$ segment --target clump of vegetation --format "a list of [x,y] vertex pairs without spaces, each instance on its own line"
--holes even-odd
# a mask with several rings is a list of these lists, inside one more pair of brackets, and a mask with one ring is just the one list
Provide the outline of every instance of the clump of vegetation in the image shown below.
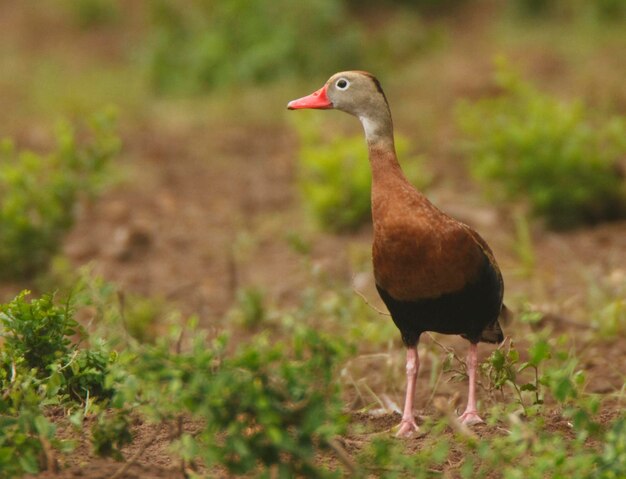
[[[322,137],[320,128],[310,122],[297,123],[300,140],[300,148],[298,157],[299,167],[299,184],[303,201],[312,215],[324,229],[335,232],[352,231],[371,220],[371,174],[366,145],[361,134],[351,137],[335,136],[328,139]],[[407,139],[400,135],[396,135],[396,149],[408,178],[419,188],[424,188],[430,181],[430,176],[423,171],[424,159],[420,156],[409,156],[410,145]]]
[[[136,417],[171,427],[173,449],[192,470],[197,459],[210,467],[220,465],[231,475],[246,474],[318,477],[364,477],[371,474],[389,477],[430,477],[446,472],[463,477],[490,477],[496,468],[506,477],[540,478],[550,475],[602,478],[622,477],[626,471],[623,416],[603,425],[598,420],[600,398],[585,392],[585,376],[574,355],[555,347],[563,340],[534,337],[524,362],[511,343],[497,350],[483,363],[481,386],[489,392],[504,394],[506,386],[513,389],[519,404],[500,403],[492,408],[487,420],[506,433],[481,441],[455,423],[455,412],[442,409],[443,416],[428,419],[421,426],[426,435],[424,446],[407,454],[403,443],[379,436],[352,457],[337,438],[347,426],[338,373],[347,351],[345,342],[319,333],[315,328],[302,326],[303,320],[288,313],[280,323],[290,340],[272,341],[267,333],[254,336],[235,352],[230,352],[225,335],[210,341],[197,330],[197,319],[191,319],[185,327],[177,325],[153,344],[128,343],[123,359],[103,355],[107,343],[92,337],[83,356],[68,336],[77,330],[71,306],[56,306],[50,295],[27,303],[23,294],[1,310],[12,318],[4,331],[6,347],[0,369],[0,448],[0,467],[14,475],[54,467],[57,455],[72,448],[72,443],[58,439],[55,426],[45,415],[47,405],[70,409],[69,422],[80,428],[86,415],[98,415],[90,431],[95,453],[124,460],[123,447],[133,441],[132,426]],[[31,369],[15,352],[28,356],[35,344],[26,334],[12,334],[16,321],[23,321],[22,329],[47,320],[55,325],[40,334],[57,348],[36,345],[46,351],[56,349],[59,353],[45,355]],[[97,394],[97,387],[89,386],[92,397],[72,395],[68,388],[72,378],[96,375],[109,393]],[[573,425],[571,435],[564,438],[562,431],[550,427],[541,411],[549,409]],[[332,472],[314,458],[325,451],[338,459],[343,467]],[[463,362],[449,351],[447,361],[459,363],[452,370],[463,376]],[[194,419],[193,433],[182,427],[182,417]],[[446,431],[451,425],[456,432],[452,439]],[[97,366],[104,357],[108,358],[104,368]],[[310,305],[301,306],[305,318]],[[336,310],[332,303],[320,309]],[[184,336],[192,339],[182,347]],[[85,407],[76,408],[76,400]]]
[[544,218],[550,227],[561,229],[620,217],[626,214],[626,182],[617,162],[626,154],[626,123],[618,117],[598,125],[592,121],[583,105],[579,102],[565,103],[552,98],[522,80],[504,64],[500,64],[495,80],[502,91],[498,96],[460,105],[457,121],[468,139],[471,171],[490,193],[506,199],[527,201],[533,213]]
[[531,18],[545,18],[556,17],[575,18],[593,18],[600,21],[614,21],[626,18],[626,4],[620,0],[596,0],[593,2],[586,2],[583,0],[515,0],[511,4],[516,12],[523,16]]
[[84,143],[79,141],[75,129],[66,124],[60,126],[57,133],[57,149],[50,154],[44,155],[29,151],[17,151],[11,142],[6,139],[0,149],[0,279],[29,278],[46,269],[51,258],[57,251],[64,236],[73,223],[76,207],[81,197],[94,195],[99,192],[105,180],[108,166],[119,150],[120,142],[114,131],[114,122],[110,114],[105,113],[92,117],[90,123],[90,139]]
[[276,467],[285,478],[300,475],[308,477],[324,477],[324,469],[311,460],[317,450],[329,448],[335,435],[343,431],[345,420],[342,415],[338,384],[333,380],[337,362],[345,350],[341,342],[323,336],[311,329],[294,330],[292,342],[271,342],[266,335],[256,336],[233,355],[225,355],[226,339],[220,336],[209,348],[203,335],[195,334],[191,351],[172,353],[167,341],[142,349],[113,403],[121,407],[133,404],[139,398],[139,406],[150,417],[157,421],[170,420],[183,413],[202,420],[203,428],[192,436],[181,432],[176,446],[180,454],[189,461],[200,458],[207,464],[220,464],[232,474],[244,474]]
[[[109,350],[106,340],[88,336],[73,317],[77,301],[68,301],[59,307],[51,294],[29,301],[25,291],[0,309],[3,348],[0,357],[0,422],[4,426],[0,431],[0,465],[11,464],[16,475],[55,467],[55,454],[71,449],[71,443],[57,440],[55,427],[46,417],[46,406],[57,406],[74,411],[68,418],[73,425],[81,428],[86,414],[96,414],[98,419],[91,428],[91,441],[96,454],[122,460],[122,446],[132,442],[133,410],[159,423],[190,415],[201,421],[202,429],[193,436],[180,431],[175,442],[179,454],[189,462],[199,457],[208,464],[220,464],[233,474],[275,467],[288,476],[303,474],[309,477],[325,477],[328,471],[311,460],[319,449],[337,448],[333,438],[345,428],[338,383],[334,380],[337,365],[345,351],[344,343],[320,334],[312,329],[293,326],[291,341],[275,343],[263,334],[252,338],[234,354],[226,355],[226,339],[221,337],[211,343],[195,330],[195,319],[190,320],[187,331],[175,326],[171,335],[158,340],[156,344],[127,343],[123,359]],[[190,348],[181,349],[182,332],[194,334]],[[86,292],[80,289],[76,294],[85,305]],[[90,345],[79,350],[77,336]],[[105,294],[106,301],[112,301],[112,295]],[[91,308],[99,301],[91,299]]]
[[0,470],[9,472],[11,477],[27,472],[35,473],[42,469],[56,468],[55,450],[66,451],[72,448],[71,442],[56,438],[56,428],[45,415],[45,406],[60,406],[97,400],[108,400],[113,391],[106,383],[109,372],[116,359],[116,355],[110,353],[104,343],[97,343],[88,349],[80,349],[75,339],[84,337],[85,333],[74,318],[74,312],[71,301],[59,306],[50,294],[28,301],[26,292],[22,292],[11,302],[0,306],[0,391]]
[[65,0],[66,7],[76,23],[82,28],[86,29],[91,27],[95,27],[111,23],[117,20],[121,15],[120,6],[116,0]]
[[10,303],[0,306],[0,330],[3,346],[0,352],[0,366],[5,372],[4,377],[8,378],[21,370],[34,374],[36,378],[46,380],[55,376],[56,390],[59,394],[81,401],[88,397],[108,397],[111,392],[105,385],[105,377],[109,366],[116,357],[110,354],[104,344],[93,345],[91,349],[80,349],[78,340],[84,339],[86,334],[84,330],[74,318],[73,306],[70,300],[61,306],[56,303],[53,295],[46,294],[37,299],[27,300],[28,291],[23,291]]
[[[335,0],[323,0],[293,3],[287,0],[268,2],[261,0],[239,0],[227,2],[216,2],[209,0],[195,0],[184,4],[170,0],[152,0],[154,31],[151,50],[151,74],[152,82],[157,91],[167,93],[192,93],[217,87],[262,83],[288,77],[317,74],[321,71],[333,71],[359,63],[359,43],[361,36],[359,28],[347,18],[343,2]],[[316,38],[315,48],[310,48],[310,38]]]
[[256,287],[246,287],[237,291],[237,303],[233,314],[237,322],[238,322],[247,329],[253,330],[262,325],[266,318],[267,313],[265,303],[266,303],[265,296],[262,290]]
[[133,437],[130,430],[130,411],[123,409],[115,409],[110,412],[104,412],[99,415],[97,422],[94,423],[91,430],[92,436],[91,440],[94,451],[98,456],[105,457],[111,457],[119,461],[123,460],[123,456],[120,449],[125,445],[132,443]]

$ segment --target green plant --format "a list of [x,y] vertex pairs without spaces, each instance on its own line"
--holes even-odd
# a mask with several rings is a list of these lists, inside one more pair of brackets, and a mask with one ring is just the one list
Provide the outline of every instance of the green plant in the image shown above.
[[535,215],[544,217],[551,228],[564,228],[623,216],[626,212],[626,185],[623,175],[619,173],[617,162],[626,152],[626,121],[616,118],[599,125],[588,118],[588,113],[581,103],[563,103],[541,93],[523,81],[504,63],[499,63],[496,81],[502,92],[497,97],[483,99],[473,103],[463,102],[458,109],[458,123],[468,139],[471,171],[490,193],[503,198],[514,200],[525,199]]
[[54,469],[56,465],[54,454],[54,449],[68,452],[73,447],[70,441],[62,441],[55,437],[56,428],[44,415],[39,406],[40,401],[45,400],[45,395],[38,395],[35,388],[36,380],[32,378],[15,377],[20,386],[26,388],[25,392],[28,398],[22,397],[23,401],[16,405],[13,398],[0,397],[0,477],[15,477],[24,473],[36,473],[43,469]]
[[119,310],[120,308],[120,321],[127,332],[131,337],[140,342],[154,342],[158,333],[157,327],[167,308],[164,300],[156,298],[150,298],[135,294],[123,294],[118,292],[116,296],[120,299]]
[[374,6],[379,6],[382,2],[393,7],[401,7],[405,9],[411,9],[424,14],[453,14],[459,11],[467,2],[467,0],[386,0],[382,1],[366,0],[361,1],[351,0],[347,2],[354,8],[360,8]]
[[598,330],[599,335],[606,338],[610,338],[619,337],[626,329],[626,275],[622,270],[616,269],[607,277],[602,277],[599,281],[596,279],[588,278],[587,299],[587,308],[590,312],[592,325]]
[[612,22],[623,20],[626,16],[626,5],[620,0],[596,0],[592,2],[586,2],[583,0],[515,0],[510,4],[518,15],[529,18],[551,19],[555,18],[578,19],[585,19],[590,17],[603,22]]
[[114,0],[65,0],[67,10],[72,15],[73,19],[80,27],[85,29],[111,23],[118,19],[121,13],[119,4]]
[[[333,232],[352,231],[370,220],[371,214],[370,192],[371,188],[371,175],[366,146],[361,135],[349,137],[335,136],[329,139],[323,138],[319,127],[313,123],[299,121],[296,125],[300,140],[300,148],[298,158],[301,196],[307,208],[322,227]],[[423,171],[423,157],[415,156],[407,158],[410,148],[408,139],[396,134],[396,148],[400,158],[405,158],[402,162],[410,180],[420,188],[424,188],[430,181],[429,175]]]
[[29,369],[36,369],[39,375],[48,375],[48,366],[70,355],[71,343],[70,337],[80,332],[80,327],[73,317],[69,301],[62,308],[55,304],[53,295],[47,293],[40,298],[26,302],[27,291],[23,291],[10,303],[0,306],[0,321],[2,325],[1,331],[3,340],[2,361],[4,367],[9,367],[12,362],[19,361],[25,367]]
[[189,461],[199,456],[209,465],[220,464],[232,474],[257,473],[276,467],[282,476],[326,477],[328,473],[311,459],[317,450],[329,448],[334,436],[344,430],[345,420],[341,413],[341,401],[334,377],[335,365],[343,353],[343,345],[336,340],[325,337],[310,329],[295,330],[291,343],[278,342],[271,345],[266,335],[257,336],[232,356],[225,356],[225,338],[219,338],[209,349],[203,336],[195,334],[190,352],[172,353],[166,341],[142,350],[125,382],[112,402],[117,407],[134,402],[138,396],[144,412],[158,421],[170,420],[183,413],[202,420],[203,428],[192,436],[183,433],[178,440],[178,452]]
[[0,477],[16,477],[24,473],[36,473],[42,469],[54,469],[56,465],[55,455],[57,451],[68,452],[74,447],[72,441],[56,438],[56,426],[45,416],[44,405],[57,405],[64,399],[60,387],[62,379],[55,371],[43,379],[36,369],[26,369],[15,357],[9,369],[0,369],[0,441]]
[[514,216],[515,226],[515,238],[514,249],[519,261],[520,267],[519,266],[520,275],[527,278],[531,278],[535,272],[536,264],[536,255],[531,230],[528,219],[524,214],[518,214]]
[[94,451],[98,456],[107,457],[111,457],[119,461],[124,460],[120,449],[125,445],[132,443],[133,438],[130,429],[130,411],[119,409],[121,410],[106,411],[100,414],[97,420],[91,428],[92,435],[91,440]]
[[51,258],[57,251],[64,235],[73,222],[76,205],[82,196],[92,196],[98,193],[105,181],[108,165],[119,149],[119,141],[113,130],[114,126],[112,116],[107,112],[93,117],[90,121],[90,139],[83,144],[79,143],[75,129],[64,123],[57,130],[57,148],[52,154],[42,155],[29,151],[16,151],[11,142],[6,140],[0,149],[0,279],[28,278],[45,269]]
[[[452,451],[450,442],[446,438],[429,439],[416,451],[408,453],[400,442],[392,439],[377,437],[358,456],[359,467],[363,477],[382,477],[390,479],[409,477],[417,479],[428,479],[441,476],[440,468],[448,461]],[[441,436],[448,423],[444,420],[436,422],[433,426],[429,424],[425,426],[434,437]]]
[[[194,0],[183,4],[170,0],[152,0],[153,34],[151,48],[150,72],[153,84],[157,91],[167,93],[192,93],[216,87],[248,85],[273,81],[287,77],[308,75],[322,71],[334,71],[359,62],[359,28],[347,17],[342,0],[320,0],[294,3],[287,0],[268,2],[260,0],[237,0],[226,2],[216,2],[209,0]],[[314,47],[310,42],[311,37],[316,39]]]
[[604,445],[602,453],[598,459],[599,477],[603,479],[615,479],[626,476],[626,418],[622,418],[617,420],[607,432],[604,438]]
[[100,342],[88,349],[80,349],[74,339],[87,337],[85,331],[75,320],[72,302],[68,299],[63,306],[56,305],[53,294],[46,294],[37,299],[26,301],[27,291],[23,291],[12,302],[0,306],[0,331],[3,344],[0,353],[0,366],[4,371],[4,386],[10,381],[10,376],[24,372],[31,372],[54,387],[57,394],[75,400],[84,401],[88,397],[103,399],[110,396],[112,391],[104,385],[109,366],[116,361],[116,354],[110,352],[104,343]]
[[235,312],[238,320],[246,329],[254,329],[260,326],[266,318],[265,296],[260,289],[253,287],[249,287],[237,291],[237,303]]

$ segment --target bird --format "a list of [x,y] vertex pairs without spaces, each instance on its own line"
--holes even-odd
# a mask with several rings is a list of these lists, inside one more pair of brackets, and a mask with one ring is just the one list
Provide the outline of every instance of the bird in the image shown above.
[[502,275],[492,251],[484,239],[472,228],[441,211],[406,179],[395,152],[393,123],[389,104],[378,79],[370,73],[363,71],[345,71],[334,74],[321,88],[309,95],[289,102],[288,110],[309,109],[336,109],[358,117],[363,127],[372,175],[371,200],[373,230],[372,259],[376,288],[400,334],[406,350],[406,366],[407,384],[402,418],[395,435],[399,437],[410,437],[419,430],[413,412],[417,377],[420,365],[417,346],[423,332],[433,332],[461,336],[469,341],[466,365],[469,385],[467,407],[457,420],[468,426],[484,422],[478,413],[476,392],[477,346],[479,342],[501,343],[504,339],[502,327],[509,314],[503,303],[504,284]]

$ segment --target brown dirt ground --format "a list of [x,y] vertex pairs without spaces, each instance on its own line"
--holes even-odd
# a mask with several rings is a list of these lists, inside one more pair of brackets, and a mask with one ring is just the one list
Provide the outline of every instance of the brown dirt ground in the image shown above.
[[[145,120],[124,129],[125,150],[122,163],[131,170],[130,180],[113,188],[93,204],[84,206],[63,250],[74,266],[92,263],[95,272],[118,284],[121,290],[165,298],[186,314],[197,313],[203,327],[220,329],[239,285],[260,285],[275,304],[289,304],[308,281],[297,254],[286,246],[287,225],[307,231],[294,187],[296,140],[283,126],[262,125],[250,126],[227,125],[216,132],[200,126]],[[437,180],[429,195],[445,210],[477,228],[491,244],[505,273],[508,297],[526,296],[549,314],[545,321],[555,334],[565,333],[580,337],[592,392],[607,393],[623,387],[623,370],[615,366],[626,364],[626,339],[598,342],[585,336],[589,319],[580,315],[589,285],[624,277],[626,261],[626,221],[565,233],[549,233],[536,228],[533,234],[538,282],[519,274],[513,243],[513,227],[509,211],[492,207],[479,198],[460,167],[450,141],[453,133],[447,125],[435,125],[434,134],[418,133],[428,151],[438,160],[434,167]],[[476,95],[490,89],[487,61],[489,49],[481,41],[455,42],[450,57],[432,66],[433,76],[440,79],[439,106],[447,109],[459,96]],[[134,426],[135,442],[123,451],[126,459],[134,456],[144,444],[156,437],[122,478],[156,478],[181,477],[180,464],[168,450],[170,430],[139,422]],[[367,227],[357,234],[339,237],[315,233],[311,256],[315,263],[337,277],[349,280],[355,272],[348,257],[355,246],[367,251],[372,232]],[[60,459],[62,471],[37,475],[43,478],[109,478],[122,464],[93,457],[85,437],[81,436],[75,453]],[[372,434],[387,432],[399,419],[390,413],[377,418],[364,414],[353,414],[353,424],[364,424],[366,433],[352,433],[343,439],[348,453],[360,450]],[[559,61],[538,50],[518,54],[536,74],[558,82]],[[20,40],[35,50],[44,44],[22,10],[9,9],[3,24],[19,32],[31,32]],[[114,60],[120,56],[120,38],[105,34],[88,36],[90,49]],[[437,392],[459,404],[465,396],[465,386],[448,382]],[[22,144],[38,146],[37,133],[16,127],[16,136]],[[44,30],[60,44],[68,43],[66,30],[45,25]],[[421,415],[439,414],[421,397],[416,405]],[[548,418],[553,430],[568,430],[561,417]],[[418,103],[420,94],[431,95],[429,90],[397,99]],[[484,424],[476,429],[478,436],[498,434]],[[371,279],[363,290],[369,298],[376,297]],[[430,365],[426,359],[419,377],[427,379]],[[446,342],[464,352],[463,342],[452,339]],[[459,39],[473,38],[466,23]],[[21,285],[3,285],[3,297]],[[514,337],[525,330],[514,325],[509,333]],[[608,421],[616,409],[607,408],[603,420]],[[408,441],[409,447],[419,448],[421,439]],[[397,367],[402,368],[399,342]],[[409,132],[413,125],[398,125]],[[191,429],[198,426],[187,422],[184,427]],[[212,471],[218,478],[224,473]],[[68,436],[76,435],[66,428]]]

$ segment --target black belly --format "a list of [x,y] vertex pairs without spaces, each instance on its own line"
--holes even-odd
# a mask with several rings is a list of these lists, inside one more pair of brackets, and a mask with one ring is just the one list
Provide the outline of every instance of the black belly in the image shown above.
[[377,285],[378,292],[389,310],[394,322],[402,334],[403,343],[408,346],[414,346],[422,333],[428,331],[446,334],[458,334],[475,343],[481,340],[482,332],[493,325],[498,319],[502,305],[503,286],[499,274],[486,257],[483,266],[475,281],[467,284],[463,289],[434,298],[419,299],[412,301],[401,301],[395,299],[381,287]]

